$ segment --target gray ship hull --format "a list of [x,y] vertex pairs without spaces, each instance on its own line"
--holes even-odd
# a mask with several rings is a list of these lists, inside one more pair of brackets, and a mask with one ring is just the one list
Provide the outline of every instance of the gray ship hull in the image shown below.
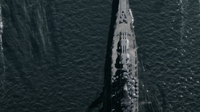
[[138,69],[137,52],[136,37],[135,39],[134,28],[133,23],[134,21],[131,10],[129,8],[129,0],[119,0],[118,12],[117,15],[115,29],[113,37],[112,51],[111,78],[111,95],[112,99],[111,103],[112,107],[112,112],[120,111],[118,110],[125,112],[138,112],[138,106],[139,92],[138,83],[139,85],[138,76]]

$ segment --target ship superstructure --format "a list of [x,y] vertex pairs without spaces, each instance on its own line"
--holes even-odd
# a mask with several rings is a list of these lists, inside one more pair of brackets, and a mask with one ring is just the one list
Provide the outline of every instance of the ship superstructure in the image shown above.
[[111,69],[112,67],[111,84],[112,91],[111,94],[112,99],[111,103],[112,107],[112,112],[117,112],[121,111],[126,112],[138,112],[138,108],[139,90],[138,85],[139,87],[138,76],[138,66],[136,38],[135,38],[133,22],[134,22],[134,19],[132,15],[131,9],[129,9],[129,0],[119,0],[119,3],[117,16],[114,35],[113,39],[112,54],[112,62]]

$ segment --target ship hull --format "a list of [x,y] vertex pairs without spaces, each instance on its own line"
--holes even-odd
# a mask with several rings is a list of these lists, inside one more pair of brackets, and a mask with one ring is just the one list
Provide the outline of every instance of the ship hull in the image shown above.
[[119,0],[118,12],[117,15],[115,29],[113,37],[112,51],[111,78],[111,95],[112,99],[111,103],[113,112],[118,111],[119,111],[119,109],[124,112],[138,112],[138,104],[139,92],[138,83],[139,85],[138,76],[138,64],[136,38],[135,36],[133,23],[134,21],[131,10],[129,8],[129,1],[127,0]]

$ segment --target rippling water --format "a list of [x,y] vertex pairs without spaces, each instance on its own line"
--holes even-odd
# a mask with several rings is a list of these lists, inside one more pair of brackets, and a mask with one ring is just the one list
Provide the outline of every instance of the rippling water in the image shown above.
[[[4,0],[2,3],[2,12],[4,27],[4,31],[2,36],[3,48],[1,60],[0,109],[1,112],[79,112],[86,111],[92,102],[97,99],[103,89],[104,83],[104,70],[107,48],[107,44],[112,7],[112,1],[98,0],[91,1],[87,0],[26,0]],[[200,112],[200,107],[199,101],[200,95],[200,83],[200,70],[199,66],[200,62],[200,45],[199,31],[200,25],[200,2],[197,0],[151,0],[130,0],[130,4],[135,20],[135,33],[137,37],[137,43],[139,47],[138,52],[140,63],[140,112]],[[91,111],[97,112],[101,106],[101,104]],[[5,74],[2,70],[5,65]]]

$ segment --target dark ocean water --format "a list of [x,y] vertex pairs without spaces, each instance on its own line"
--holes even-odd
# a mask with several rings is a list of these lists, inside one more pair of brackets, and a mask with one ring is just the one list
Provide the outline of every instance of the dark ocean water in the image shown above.
[[[3,46],[3,57],[1,57],[0,86],[0,112],[84,112],[90,110],[90,112],[98,112],[102,106],[102,104],[97,105],[95,109],[88,109],[92,103],[98,98],[104,87],[105,68],[108,41],[110,25],[111,21],[112,5],[112,0],[39,0],[2,0],[2,12],[4,27],[4,31],[2,36]],[[140,112],[200,112],[200,44],[200,1],[196,0],[130,0],[130,4],[135,20],[135,33],[137,37],[138,52],[140,63],[139,80],[140,78]]]

